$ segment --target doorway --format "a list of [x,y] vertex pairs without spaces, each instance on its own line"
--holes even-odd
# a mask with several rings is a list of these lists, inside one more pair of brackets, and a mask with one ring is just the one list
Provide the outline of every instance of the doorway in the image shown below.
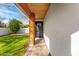
[[43,38],[43,21],[36,21],[35,23],[36,27],[35,25],[36,29],[36,37],[39,38]]

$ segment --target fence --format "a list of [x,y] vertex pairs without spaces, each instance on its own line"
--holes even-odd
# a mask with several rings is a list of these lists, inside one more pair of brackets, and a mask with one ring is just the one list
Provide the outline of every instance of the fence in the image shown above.
[[[6,35],[11,33],[8,28],[0,28],[0,37],[2,35]],[[19,34],[24,34],[29,33],[29,28],[22,28],[16,33]]]

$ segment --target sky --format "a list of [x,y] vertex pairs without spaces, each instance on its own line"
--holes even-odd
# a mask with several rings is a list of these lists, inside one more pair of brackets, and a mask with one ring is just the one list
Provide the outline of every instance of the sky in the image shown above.
[[21,10],[17,8],[15,4],[11,3],[7,3],[3,4],[0,4],[0,20],[5,23],[8,23],[9,20],[14,18],[21,21],[23,24],[28,24],[29,22],[28,17],[25,16],[22,12],[23,11],[19,11]]

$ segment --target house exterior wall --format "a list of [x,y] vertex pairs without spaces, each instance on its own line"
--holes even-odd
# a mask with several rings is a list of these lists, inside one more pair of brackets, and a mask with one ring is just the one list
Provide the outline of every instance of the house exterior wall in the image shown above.
[[[51,54],[51,55],[56,56],[67,56],[74,55],[73,50],[73,45],[75,45],[76,49],[74,47],[76,53],[74,54],[79,53],[79,50],[78,51],[77,48],[79,49],[79,47],[79,46],[74,44],[76,44],[76,38],[75,40],[71,38],[73,34],[79,31],[79,4],[51,4],[51,6],[50,6],[46,16],[45,15],[44,28],[44,37],[47,44],[47,48],[48,47]],[[78,43],[79,39],[77,39],[77,43],[78,45],[79,43]],[[79,34],[77,37],[79,38]],[[50,45],[48,44],[50,41]]]

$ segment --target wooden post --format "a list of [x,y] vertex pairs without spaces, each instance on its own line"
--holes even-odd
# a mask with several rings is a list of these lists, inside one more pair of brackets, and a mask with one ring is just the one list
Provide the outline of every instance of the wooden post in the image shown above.
[[30,13],[32,14],[29,16],[29,26],[30,38],[30,46],[33,46],[35,43],[35,17],[34,13]]

